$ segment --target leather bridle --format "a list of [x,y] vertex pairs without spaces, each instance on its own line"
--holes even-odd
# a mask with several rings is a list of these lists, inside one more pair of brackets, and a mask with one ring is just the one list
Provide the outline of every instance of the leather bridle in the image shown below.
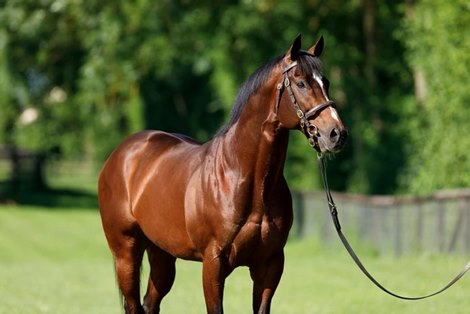
[[320,149],[318,143],[318,138],[320,135],[317,126],[310,122],[309,120],[319,114],[323,110],[328,107],[336,108],[336,105],[334,101],[329,100],[314,107],[306,112],[303,111],[296,100],[294,93],[291,86],[289,77],[288,76],[288,72],[297,65],[297,61],[294,61],[287,67],[282,70],[283,77],[283,81],[278,84],[277,87],[278,95],[277,93],[276,112],[277,117],[279,109],[282,93],[285,87],[286,88],[292,104],[300,121],[300,125],[302,132],[307,136],[310,146],[320,152]]

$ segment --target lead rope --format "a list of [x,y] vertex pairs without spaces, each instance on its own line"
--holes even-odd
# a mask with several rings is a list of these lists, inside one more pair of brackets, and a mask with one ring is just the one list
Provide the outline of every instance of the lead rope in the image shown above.
[[320,152],[317,158],[319,165],[322,179],[330,212],[337,232],[344,246],[356,264],[367,277],[371,281],[380,289],[390,295],[400,299],[409,300],[419,300],[428,298],[434,296],[443,292],[460,280],[470,268],[470,261],[466,264],[460,273],[445,286],[441,289],[433,293],[424,296],[414,297],[403,296],[393,293],[378,282],[367,270],[351,246],[342,232],[335,203],[331,194],[328,184],[326,173],[326,165],[322,154]]

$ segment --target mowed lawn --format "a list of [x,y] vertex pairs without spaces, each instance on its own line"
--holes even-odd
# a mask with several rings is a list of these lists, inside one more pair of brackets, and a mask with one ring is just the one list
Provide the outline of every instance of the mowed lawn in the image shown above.
[[[98,212],[94,209],[52,209],[32,207],[0,206],[0,313],[121,313],[119,295],[115,283],[113,265],[101,228]],[[272,305],[272,313],[470,313],[470,275],[442,295],[423,301],[401,301],[388,296],[373,286],[359,271],[340,246],[324,250],[313,240],[291,240],[286,247],[286,264],[284,274]],[[359,249],[359,254],[365,255],[364,261],[371,271],[389,288],[399,293],[414,295],[428,293],[439,288],[456,274],[470,256],[410,256],[401,258],[368,256]],[[176,282],[162,307],[162,313],[205,313],[201,281],[201,263],[178,261]],[[251,313],[251,282],[247,268],[239,268],[227,279],[224,305],[226,313]],[[144,267],[144,274],[149,268]]]

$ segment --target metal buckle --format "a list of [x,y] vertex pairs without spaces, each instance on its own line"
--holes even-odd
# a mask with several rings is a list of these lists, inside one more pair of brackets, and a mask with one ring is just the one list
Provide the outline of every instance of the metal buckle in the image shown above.
[[309,123],[307,129],[308,134],[313,137],[313,136],[318,137],[319,133],[318,132],[318,128],[313,124]]
[[309,143],[312,148],[314,148],[316,145],[315,141],[313,137],[309,137],[308,140]]
[[286,75],[285,81],[284,79],[284,83],[285,87],[289,87],[290,85],[290,81],[288,77]]
[[297,115],[299,119],[303,119],[304,118],[304,114],[302,110],[298,109],[297,111]]

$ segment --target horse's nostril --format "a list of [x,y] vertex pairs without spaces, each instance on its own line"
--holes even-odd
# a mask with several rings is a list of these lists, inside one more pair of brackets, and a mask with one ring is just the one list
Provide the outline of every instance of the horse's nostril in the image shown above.
[[338,141],[340,133],[338,129],[337,128],[333,128],[330,133],[330,139],[335,142]]

